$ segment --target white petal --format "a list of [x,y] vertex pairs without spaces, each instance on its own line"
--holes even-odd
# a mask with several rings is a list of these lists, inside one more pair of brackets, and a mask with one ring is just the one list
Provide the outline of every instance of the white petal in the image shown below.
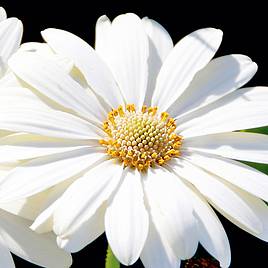
[[64,152],[87,147],[91,145],[99,146],[98,145],[97,141],[93,142],[93,141],[74,140],[58,139],[28,134],[20,133],[16,133],[0,138],[0,163],[14,162],[15,161],[25,159],[34,158],[42,156]]
[[257,65],[249,57],[242,55],[229,55],[217,58],[208,63],[207,66],[198,72],[189,86],[169,109],[171,115],[179,118],[183,114],[200,108],[215,101],[247,83],[254,75],[257,70]]
[[[92,217],[97,210],[110,196],[116,188],[122,177],[123,167],[112,160],[109,160],[102,163],[83,175],[84,176],[75,181],[66,191],[60,199],[58,206],[54,214],[54,232],[63,240],[68,240],[68,236],[72,239],[78,239],[74,236],[79,235],[79,231],[77,231],[82,225]],[[67,206],[69,210],[65,210]]]
[[21,41],[23,28],[21,21],[16,18],[8,18],[0,23],[0,57],[4,64],[6,64],[9,58],[19,47]]
[[98,209],[97,210],[92,217],[91,217],[86,221],[77,229],[69,236],[65,237],[58,236],[60,237],[57,238],[57,242],[60,248],[62,248],[68,252],[76,252],[82,249],[96,239],[103,233],[104,233],[104,216],[106,208],[107,207],[103,206]]
[[59,267],[66,268],[71,266],[72,261],[71,256],[67,253],[59,249],[56,245],[55,241],[55,237],[50,235],[39,235],[35,233],[28,228],[29,222],[6,212],[0,210],[0,226],[2,229],[2,235],[7,246],[11,251],[13,253],[21,257],[26,260],[38,265],[45,267],[57,268]]
[[15,86],[5,85],[1,84],[0,96],[1,106],[4,106],[6,102],[6,106],[14,106],[18,107],[20,104],[23,108],[23,106],[26,102],[30,104],[34,105],[34,103],[38,106],[47,107],[47,105],[41,101],[41,99],[29,89],[24,87],[19,86]]
[[114,254],[121,263],[125,265],[130,265],[137,261],[142,250],[147,237],[149,224],[148,215],[144,205],[143,195],[143,191],[138,171],[127,168],[125,170],[125,176],[119,189],[116,193],[113,199],[108,206],[105,216],[105,228],[108,241]]
[[23,80],[35,88],[41,93],[64,107],[73,111],[85,117],[91,121],[101,124],[101,123],[105,118],[106,113],[95,101],[90,98],[84,89],[67,74],[58,64],[51,60],[43,57],[37,54],[26,52],[21,52],[14,55],[9,62],[10,69]]
[[198,230],[200,242],[205,249],[215,258],[220,262],[221,267],[229,267],[231,260],[231,254],[229,242],[226,234],[224,229],[217,216],[213,210],[204,198],[192,186],[191,196],[191,200],[193,204],[194,208],[195,214],[198,220]]
[[146,17],[142,19],[143,26],[148,36],[149,42],[149,46],[148,73],[149,71],[148,84],[144,103],[150,106],[152,97],[155,87],[156,79],[160,69],[165,59],[173,47],[173,42],[170,36],[166,30],[157,22]]
[[104,132],[94,125],[84,120],[70,114],[63,112],[50,109],[45,109],[42,107],[37,107],[37,105],[27,105],[31,103],[21,103],[21,107],[16,107],[0,106],[0,128],[4,130],[19,132],[29,133],[39,135],[58,138],[77,139],[99,139]]
[[63,56],[55,53],[52,50],[46,43],[32,42],[28,42],[22,44],[19,49],[18,52],[28,52],[37,53],[37,54],[47,58],[54,61],[55,62],[59,65],[60,65],[62,69],[69,73],[71,72],[74,66],[74,65],[73,61],[72,61],[66,57]]
[[250,206],[242,198],[223,183],[220,178],[216,176],[206,172],[202,169],[198,167],[183,159],[177,159],[172,162],[172,169],[180,176],[184,178],[196,186],[196,187],[209,201],[216,209],[229,215],[242,225],[251,230],[255,233],[260,233],[262,230],[262,224],[260,220]]
[[218,155],[229,158],[253,162],[264,163],[268,164],[268,135],[244,132],[230,132],[228,133],[224,133],[207,135],[198,137],[189,138],[184,139],[183,147],[191,150],[192,151],[197,151],[209,153]]
[[172,250],[164,238],[160,238],[162,237],[156,229],[153,222],[151,221],[149,225],[149,231],[148,236],[140,257],[143,263],[144,267],[149,268],[180,268],[180,259],[176,256],[174,254]]
[[37,196],[41,195],[45,192],[46,192],[46,198],[43,202],[39,204],[39,216],[35,217],[34,221],[30,227],[33,230],[38,233],[44,233],[51,232],[53,229],[53,214],[58,205],[60,199],[62,195],[71,184],[76,180],[79,175],[77,175],[58,184],[50,188],[46,191],[41,192],[42,193],[37,194]]
[[34,220],[34,221],[30,227],[30,229],[39,234],[47,233],[53,231],[53,214],[59,202],[57,200],[46,209],[39,214]]
[[219,156],[211,155],[203,153],[199,153],[195,152],[186,157],[192,162],[199,166],[233,184],[264,200],[268,201],[268,176],[265,174],[249,166],[239,162],[229,159],[223,158]]
[[268,116],[267,118],[268,110],[268,87],[256,87],[252,88],[243,88],[231,93],[224,97],[200,109],[176,119],[177,127],[177,132],[178,132],[185,137],[191,137],[217,133],[227,132],[244,129],[260,127],[263,126],[268,125]]
[[4,203],[0,203],[0,208],[1,208],[11,213],[19,216],[29,220],[33,220],[37,217],[40,212],[40,210],[43,205],[46,201],[48,195],[51,190],[52,189],[48,189],[48,190],[42,192],[24,199],[17,200],[12,202]]
[[[263,229],[261,233],[257,234],[248,229],[243,226],[242,226],[235,222],[236,225],[258,238],[267,242],[268,242],[268,208],[267,204],[260,199],[230,184],[227,185],[230,187],[245,200],[256,214],[261,221],[263,226]],[[233,221],[235,220],[231,219],[229,220]]]
[[9,172],[5,178],[0,181],[1,188],[0,189],[0,200],[3,202],[24,198],[26,197],[42,191],[79,173],[84,171],[100,161],[104,158],[104,154],[102,150],[98,150],[95,148],[83,148],[68,152],[37,158],[24,163]]
[[15,268],[15,265],[11,254],[9,250],[6,246],[6,242],[4,240],[1,236],[1,230],[0,233],[0,265],[1,267],[10,268]]
[[127,102],[128,103],[133,103],[140,107],[142,106],[145,96],[148,77],[148,67],[149,47],[148,38],[144,30],[142,20],[134,14],[125,14],[117,17],[113,20],[111,29],[109,47],[109,55],[106,55],[106,59]]
[[[16,77],[14,73],[13,74],[9,68],[5,73],[5,67],[4,65],[0,63],[1,67],[0,65],[0,86],[3,87],[13,87],[13,86],[17,87],[21,86],[19,79]],[[1,77],[1,72],[4,72],[4,76]],[[2,67],[2,71],[1,69]]]
[[84,41],[78,37],[72,34],[62,30],[52,29],[47,29],[41,33],[45,40],[52,48],[56,52],[69,58],[74,61],[75,65],[79,68],[84,75],[88,83],[97,95],[101,95],[104,99],[111,107],[115,108],[124,102],[120,92],[111,72],[104,62],[91,46],[90,46]]
[[7,19],[7,14],[4,8],[2,7],[0,7],[0,22],[6,19]]
[[110,40],[111,28],[111,22],[107,16],[106,15],[102,15],[104,16],[99,17],[96,24],[96,29],[95,48],[96,52],[105,60],[109,52],[109,48],[110,50],[111,48],[109,44]]
[[184,185],[178,178],[168,171],[162,168],[155,169],[148,169],[148,175],[144,181],[144,186],[146,195],[150,209],[150,213],[157,230],[163,238],[167,240],[175,255],[179,258],[184,259],[191,258],[194,254],[197,248],[198,242],[197,231],[193,214],[193,208],[188,196]]
[[222,32],[219,30],[211,28],[206,28],[193,32],[185,37],[175,45],[174,49],[170,52],[161,69],[158,76],[155,91],[153,96],[152,103],[155,106],[159,106],[160,110],[165,111],[184,91],[188,86],[197,72],[203,68],[213,57],[221,43],[222,37]]

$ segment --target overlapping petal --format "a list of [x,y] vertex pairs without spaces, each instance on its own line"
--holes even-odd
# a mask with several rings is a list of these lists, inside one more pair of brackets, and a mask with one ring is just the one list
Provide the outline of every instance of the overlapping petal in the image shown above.
[[268,98],[268,87],[254,87],[252,88],[246,88],[240,89],[200,109],[179,118],[177,118],[177,131],[186,138],[210,134],[227,132],[244,129],[254,128],[268,125],[268,116],[267,118],[268,108],[267,104]]
[[[88,238],[87,232],[91,232],[86,228],[80,227],[82,226],[94,225],[95,221],[99,219],[100,215],[96,216],[97,211],[105,201],[107,201],[110,196],[115,190],[121,179],[123,171],[123,167],[119,165],[114,165],[113,161],[109,160],[100,164],[86,173],[80,178],[72,184],[59,200],[59,203],[54,214],[54,231],[59,236],[58,241],[60,240],[60,245],[63,246],[70,240],[79,240],[78,237],[82,235],[81,233],[84,229],[84,236]],[[72,247],[70,242],[68,247],[72,252],[81,249],[81,246],[74,243]],[[66,210],[66,205],[68,206],[68,210]]]
[[233,54],[235,55],[229,55],[217,58],[208,63],[207,66],[198,72],[188,87],[168,110],[173,116],[179,118],[185,114],[205,106],[230,93],[247,83],[257,71],[257,65],[249,58],[246,56]]
[[62,250],[59,249],[56,244],[55,238],[52,234],[44,235],[39,235],[35,233],[28,228],[29,222],[13,215],[8,213],[1,210],[0,213],[0,225],[2,238],[5,242],[5,246],[10,249],[10,251],[19,256],[35,264],[40,265],[46,267],[56,268],[61,267],[70,267],[72,262],[71,256]]
[[[95,122],[100,125],[105,118],[105,112],[96,99],[92,99],[81,86],[62,70],[62,68],[53,61],[32,53],[24,53],[20,52],[13,56],[9,62],[9,66],[15,73],[18,76],[28,84],[37,89],[41,93],[64,107],[73,111],[93,122]],[[32,70],[35,70],[33,74]]]
[[41,33],[45,40],[51,47],[54,51],[69,58],[74,61],[75,65],[79,68],[84,75],[88,83],[97,95],[101,95],[111,107],[116,107],[123,103],[122,96],[118,87],[111,72],[104,62],[92,47],[91,47],[84,41],[78,37],[72,34],[62,30],[54,29],[47,29]]
[[188,196],[186,188],[181,181],[168,171],[162,168],[158,168],[153,170],[148,170],[148,175],[144,181],[145,190],[148,201],[151,216],[155,226],[158,231],[167,241],[176,256],[182,259],[192,258],[197,248],[198,241],[195,220],[193,216],[193,208]]
[[214,134],[191,138],[185,139],[183,143],[183,147],[189,149],[193,151],[198,151],[217,155],[233,159],[262,163],[268,163],[268,136],[263,134],[259,134],[246,132],[231,132],[225,133]]
[[185,160],[176,160],[172,167],[173,169],[179,176],[184,178],[196,186],[196,187],[209,201],[215,208],[226,215],[228,215],[241,225],[245,226],[248,229],[257,234],[262,232],[263,228],[262,222],[255,213],[255,212],[247,201],[240,196],[217,177],[212,175],[209,173]]
[[222,37],[222,32],[219,30],[211,28],[206,28],[194,32],[185,37],[179,42],[175,46],[166,59],[161,69],[157,78],[156,88],[152,100],[152,104],[157,106],[163,111],[167,110],[172,103],[181,95],[188,86],[197,72],[207,65],[208,63],[213,57],[221,43]]
[[0,181],[0,201],[5,202],[20,199],[35,194],[74,176],[81,173],[100,161],[105,157],[103,151],[93,147],[91,148],[84,148],[62,153],[56,154],[52,156],[46,156],[33,159],[19,165],[8,173],[5,178]]
[[142,186],[138,172],[127,168],[124,179],[114,197],[109,204],[105,216],[105,225],[106,235],[113,252],[120,262],[126,265],[132,265],[139,257],[145,243],[148,234],[149,222],[149,218],[144,203],[144,199]]

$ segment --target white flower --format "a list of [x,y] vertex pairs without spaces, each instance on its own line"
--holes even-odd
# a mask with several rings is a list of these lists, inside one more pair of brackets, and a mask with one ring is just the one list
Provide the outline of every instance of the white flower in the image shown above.
[[[29,229],[30,224],[31,222],[16,216],[15,216],[0,208],[0,266],[6,268],[15,267],[10,251],[24,259],[36,264],[46,267],[70,267],[72,260],[70,255],[57,247],[55,236],[51,234],[43,235],[39,235]],[[16,18],[11,18],[7,19],[5,10],[0,6],[0,85],[2,86],[8,82],[17,85],[14,79],[9,79],[13,76],[8,69],[7,62],[11,55],[16,52],[20,44],[22,35],[22,22]],[[4,165],[0,167],[0,181],[2,180],[7,170],[13,166],[11,165]],[[11,210],[15,208],[14,204],[7,203],[2,206]],[[0,137],[7,135],[7,132],[1,130]]]
[[119,15],[112,23],[104,16],[97,21],[96,51],[81,39],[65,31],[50,28],[43,32],[43,37],[54,51],[71,59],[75,65],[75,70],[70,75],[53,61],[30,53],[16,53],[9,62],[10,68],[31,88],[8,88],[0,91],[0,128],[10,132],[1,135],[0,162],[20,162],[1,181],[0,199],[4,202],[26,198],[46,190],[49,194],[42,198],[40,213],[31,227],[38,232],[55,231],[59,245],[71,253],[80,250],[105,231],[110,245],[117,258],[125,265],[133,264],[140,256],[145,268],[180,267],[180,259],[190,258],[195,252],[199,241],[208,252],[220,261],[222,268],[230,265],[230,248],[226,234],[211,206],[241,228],[259,238],[268,241],[268,210],[263,200],[268,201],[268,176],[232,159],[268,163],[268,139],[265,135],[233,131],[268,125],[268,89],[263,87],[247,88],[236,90],[250,80],[258,68],[248,57],[241,55],[231,55],[212,59],[221,43],[222,31],[211,28],[198,30],[185,37],[174,48],[169,34],[156,22],[147,18],[141,20],[134,14]]

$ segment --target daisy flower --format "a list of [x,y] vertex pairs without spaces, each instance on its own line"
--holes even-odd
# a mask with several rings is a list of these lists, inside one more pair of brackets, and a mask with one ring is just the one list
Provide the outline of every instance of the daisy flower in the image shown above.
[[77,36],[62,30],[48,29],[41,33],[49,46],[58,54],[69,58],[76,65],[70,74],[53,61],[32,53],[19,52],[10,59],[9,66],[24,84],[25,88],[5,90],[0,100],[0,129],[10,132],[0,140],[0,153],[2,160],[19,163],[1,180],[0,200],[4,202],[37,196],[44,191],[50,191],[42,200],[39,213],[31,228],[39,233],[54,230],[59,246],[71,252],[78,251],[94,240],[105,231],[112,251],[122,264],[131,265],[140,257],[146,268],[180,267],[180,259],[192,258],[200,242],[209,253],[220,261],[222,268],[230,265],[230,249],[227,236],[213,208],[242,229],[263,240],[267,240],[268,210],[263,200],[268,201],[268,180],[266,175],[236,160],[267,163],[268,139],[265,135],[235,131],[268,125],[268,88],[258,87],[238,89],[250,80],[257,70],[257,65],[244,55],[230,55],[217,58],[212,60],[222,40],[222,31],[212,28],[200,29],[186,36],[174,46],[168,32],[155,21],[147,18],[141,19],[132,13],[116,17],[112,22],[104,15],[97,21],[95,50]]
[[[10,268],[15,267],[10,251],[23,259],[44,267],[70,267],[72,260],[70,255],[57,247],[55,235],[49,234],[43,235],[39,235],[29,229],[31,222],[11,214],[8,212],[0,208],[0,267]],[[6,13],[4,9],[0,6],[0,92],[2,89],[1,87],[8,81],[13,81],[14,85],[18,85],[10,77],[12,76],[9,69],[8,70],[7,62],[11,55],[17,51],[21,42],[22,32],[22,22],[16,18],[11,18],[7,19]],[[0,166],[0,181],[12,166],[7,165],[3,166]],[[0,131],[0,138],[8,134],[4,131]],[[5,204],[5,206],[12,210],[13,204]],[[21,205],[22,207],[22,201],[20,201]]]

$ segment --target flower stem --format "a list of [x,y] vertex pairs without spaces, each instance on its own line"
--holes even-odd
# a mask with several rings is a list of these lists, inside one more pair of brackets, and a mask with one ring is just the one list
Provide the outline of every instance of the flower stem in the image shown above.
[[105,264],[105,268],[120,268],[120,264],[114,255],[109,245],[108,245],[106,257]]

